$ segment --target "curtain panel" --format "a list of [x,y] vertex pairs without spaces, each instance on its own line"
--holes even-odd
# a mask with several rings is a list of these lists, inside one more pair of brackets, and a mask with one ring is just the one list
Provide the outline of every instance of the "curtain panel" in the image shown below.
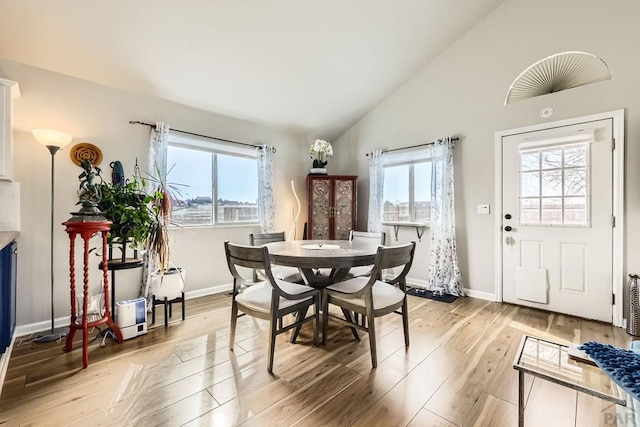
[[382,232],[383,197],[384,181],[383,152],[379,148],[370,153],[369,160],[369,194],[368,217],[368,231],[377,233]]
[[258,212],[262,233],[270,233],[275,231],[275,204],[273,182],[273,164],[272,147],[268,145],[262,145],[258,150],[257,160],[258,176]]
[[463,285],[457,257],[455,230],[454,181],[453,149],[455,143],[449,138],[438,139],[430,148],[432,165],[430,215],[430,239],[431,247],[430,251],[429,288],[458,296],[464,296]]
[[[153,178],[148,180],[146,189],[149,194],[154,191],[154,180],[166,179],[167,171],[167,150],[169,130],[169,125],[162,122],[156,122],[156,126],[151,128],[150,132],[148,173]],[[151,273],[156,270],[155,260],[149,257],[149,251],[144,251],[143,256],[143,267],[142,282],[140,292],[140,296],[147,300],[147,308],[149,312],[152,308],[152,304],[150,292]]]

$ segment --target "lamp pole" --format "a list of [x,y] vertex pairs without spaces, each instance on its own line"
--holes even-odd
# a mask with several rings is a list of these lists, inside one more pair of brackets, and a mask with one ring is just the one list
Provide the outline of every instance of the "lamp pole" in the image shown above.
[[55,327],[54,324],[54,242],[53,238],[54,224],[54,199],[55,155],[60,148],[60,147],[52,145],[46,145],[47,148],[51,154],[51,173],[50,204],[50,273],[51,315],[51,333],[53,336]]
[[33,134],[35,139],[47,148],[51,155],[50,198],[50,297],[51,319],[51,328],[48,334],[40,334],[33,342],[41,343],[55,341],[66,335],[66,328],[62,328],[58,331],[55,330],[54,293],[54,204],[55,174],[55,155],[60,149],[68,144],[71,140],[72,136],[63,132],[44,129],[34,129]]

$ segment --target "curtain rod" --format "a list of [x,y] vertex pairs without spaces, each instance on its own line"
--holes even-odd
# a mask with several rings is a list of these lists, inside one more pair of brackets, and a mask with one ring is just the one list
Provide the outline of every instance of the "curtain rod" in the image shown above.
[[[436,141],[428,143],[427,143],[410,146],[406,147],[391,149],[386,150],[382,150],[382,153],[384,153],[396,151],[403,150],[420,147],[425,146],[433,145]],[[454,137],[449,139],[452,141],[459,141],[460,138],[456,137]],[[369,153],[366,153],[366,156],[369,156]]]
[[[186,131],[175,129],[170,129],[170,131],[196,136],[216,140],[236,144],[262,149],[263,147],[259,145],[249,144],[220,138]],[[139,121],[129,121],[130,124],[136,124],[143,125],[155,128],[156,124],[151,124]],[[272,146],[272,152],[274,153],[276,152],[276,148]]]

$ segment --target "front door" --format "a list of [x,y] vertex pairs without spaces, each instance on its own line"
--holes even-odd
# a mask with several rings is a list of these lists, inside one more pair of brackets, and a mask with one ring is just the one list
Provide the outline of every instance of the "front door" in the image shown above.
[[612,322],[613,190],[612,119],[606,119],[579,124],[506,136],[502,137],[502,164],[503,170],[502,193],[502,211],[503,301],[608,322]]

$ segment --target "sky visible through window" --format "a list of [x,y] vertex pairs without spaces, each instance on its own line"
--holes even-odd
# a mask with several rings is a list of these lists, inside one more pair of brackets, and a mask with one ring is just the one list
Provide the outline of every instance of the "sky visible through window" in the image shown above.
[[[172,168],[168,180],[172,183],[185,184],[179,187],[183,200],[192,199],[199,197],[212,197],[212,153],[208,152],[173,146],[168,146],[168,167]],[[257,189],[257,168],[255,159],[230,156],[218,154],[218,176],[219,180],[218,199],[256,203],[258,198]]]

